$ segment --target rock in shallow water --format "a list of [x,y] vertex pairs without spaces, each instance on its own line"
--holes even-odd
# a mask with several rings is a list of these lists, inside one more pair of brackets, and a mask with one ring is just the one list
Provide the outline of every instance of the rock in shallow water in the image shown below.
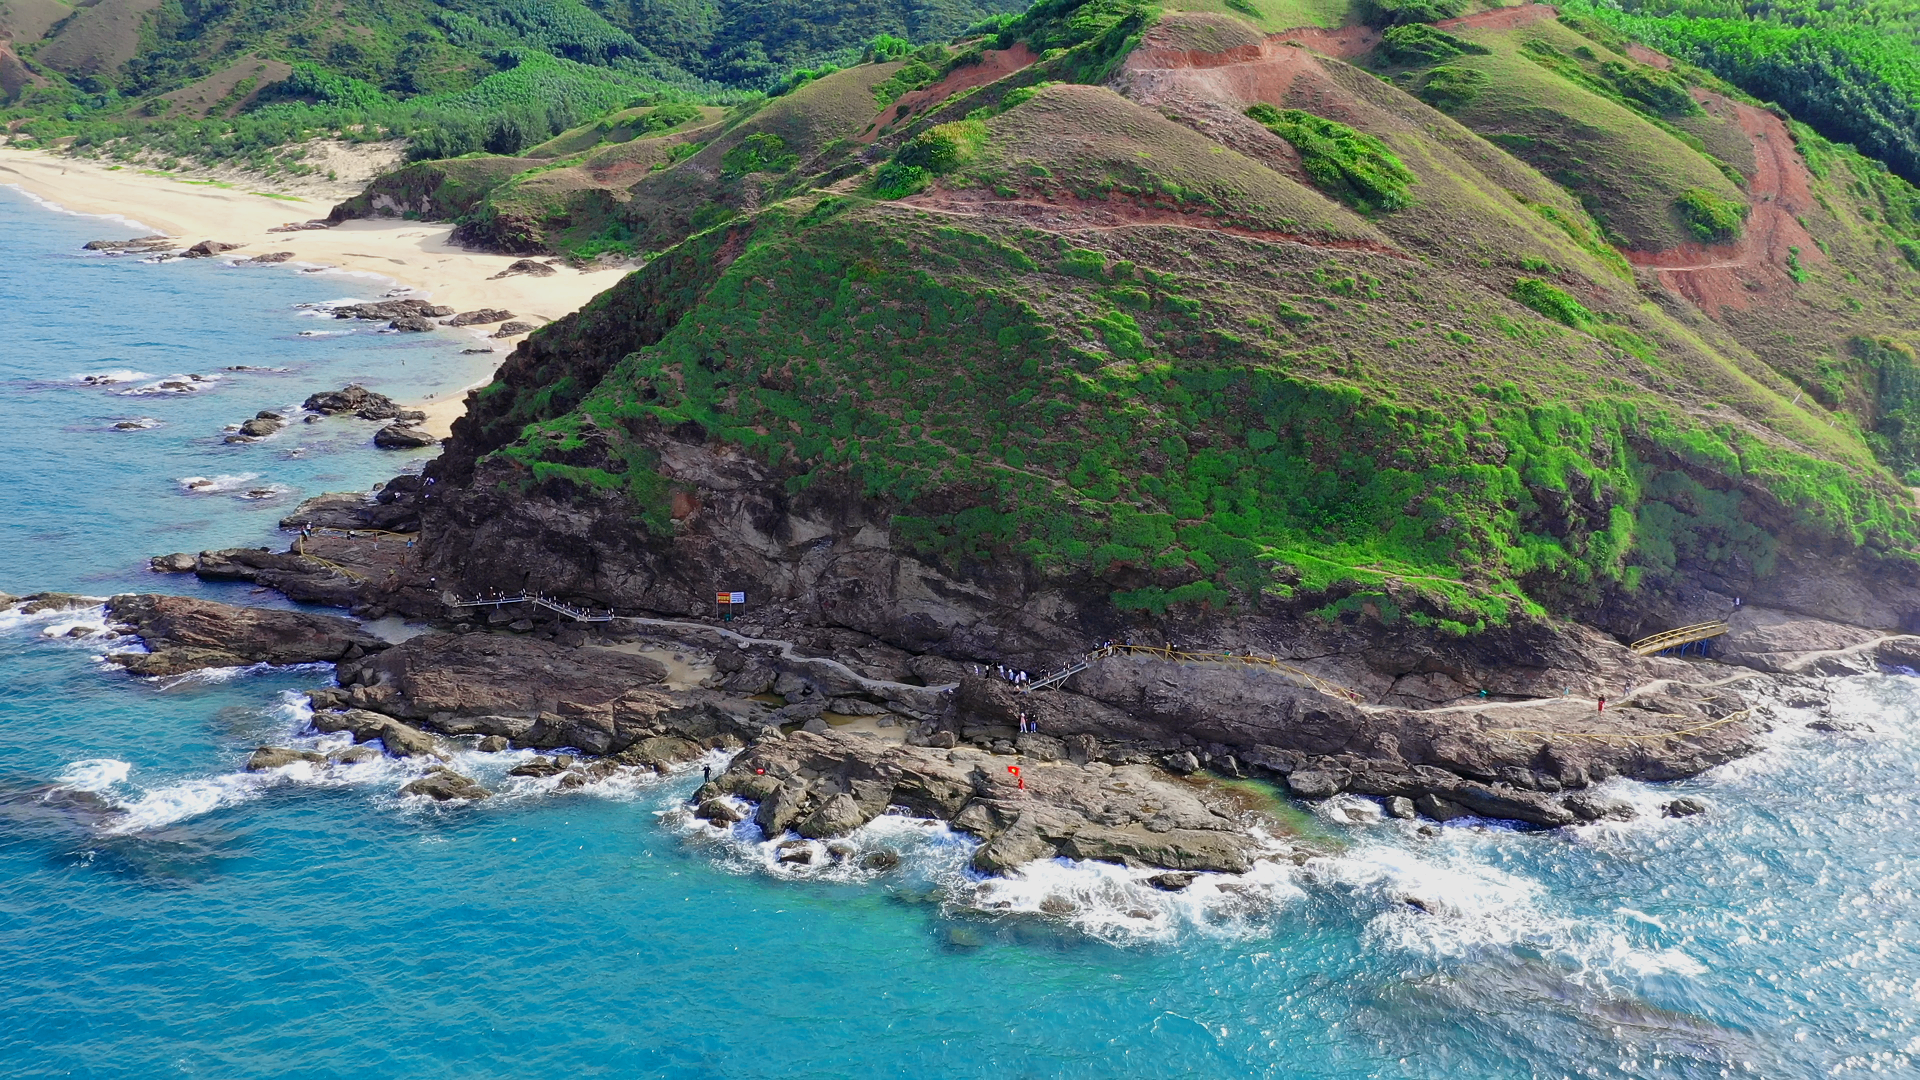
[[439,801],[468,800],[478,800],[488,798],[492,793],[471,778],[444,767],[436,767],[428,774],[405,785],[400,792],[405,795],[423,795]]
[[124,594],[108,600],[107,611],[111,623],[140,637],[150,651],[146,654],[114,654],[109,658],[138,675],[173,675],[202,668],[240,666],[255,663],[286,664],[340,661],[383,650],[387,643],[346,618],[300,612],[241,607],[192,598],[143,594]]
[[415,449],[437,445],[438,439],[420,428],[408,424],[396,423],[377,430],[373,438],[375,446],[385,449]]

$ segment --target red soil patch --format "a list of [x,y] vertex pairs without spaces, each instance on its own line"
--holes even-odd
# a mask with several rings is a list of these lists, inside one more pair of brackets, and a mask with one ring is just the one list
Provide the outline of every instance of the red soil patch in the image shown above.
[[1404,261],[1410,257],[1395,248],[1374,241],[1330,238],[1275,230],[1265,230],[1224,224],[1190,208],[1141,201],[1116,193],[1103,200],[1087,200],[1062,192],[1045,192],[1018,198],[1000,198],[974,188],[956,191],[937,189],[899,201],[916,209],[974,217],[984,216],[1016,219],[1053,232],[1065,233],[1159,226],[1187,228],[1259,240],[1387,255]]
[[1775,292],[1791,292],[1795,284],[1786,267],[1791,248],[1799,248],[1798,258],[1803,264],[1827,261],[1824,255],[1796,217],[1814,205],[1810,185],[1811,177],[1782,120],[1770,113],[1697,88],[1693,95],[1715,116],[1732,115],[1753,145],[1757,166],[1747,191],[1752,208],[1743,237],[1732,244],[1692,244],[1657,252],[1628,251],[1627,258],[1636,265],[1656,270],[1662,280],[1712,317],[1723,307],[1739,310],[1750,308],[1754,296]]
[[1630,43],[1627,50],[1627,55],[1635,61],[1664,70],[1671,70],[1674,60],[1664,54],[1638,43]]
[[1341,59],[1352,59],[1365,55],[1378,47],[1382,37],[1381,31],[1365,26],[1349,26],[1336,29],[1327,29],[1316,27],[1304,27],[1287,30],[1269,37],[1269,43],[1298,42],[1319,53]]
[[958,93],[993,83],[1036,62],[1038,58],[1023,41],[1008,49],[983,51],[980,62],[958,68],[931,86],[905,94],[894,102],[855,139],[858,143],[871,143],[884,129],[912,116],[925,113]]
[[1558,16],[1557,8],[1549,4],[1536,3],[1510,8],[1495,9],[1468,16],[1438,22],[1433,25],[1441,29],[1513,29]]

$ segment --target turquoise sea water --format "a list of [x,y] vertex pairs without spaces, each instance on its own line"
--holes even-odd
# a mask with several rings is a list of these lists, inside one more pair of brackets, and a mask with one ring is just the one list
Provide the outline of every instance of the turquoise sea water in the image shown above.
[[[1319,1077],[1811,1077],[1920,1072],[1920,844],[1915,838],[1920,731],[1915,678],[1885,674],[1845,682],[1834,711],[1875,731],[1820,735],[1789,709],[1762,754],[1679,786],[1620,789],[1648,808],[1682,790],[1706,798],[1710,814],[1534,835],[1469,825],[1426,840],[1400,824],[1317,824],[1319,856],[1164,895],[1119,868],[1046,864],[1022,882],[982,883],[965,874],[966,842],[899,817],[874,823],[859,843],[904,851],[904,868],[887,876],[777,871],[753,835],[711,835],[677,810],[699,774],[562,793],[504,775],[512,756],[463,754],[460,762],[503,797],[456,809],[399,799],[405,767],[383,761],[339,773],[250,776],[237,771],[252,746],[300,740],[300,690],[326,683],[325,669],[228,672],[170,682],[135,681],[102,663],[97,610],[0,619],[0,1059],[8,1076]],[[0,297],[11,323],[0,347],[0,590],[200,589],[243,602],[257,596],[145,572],[149,553],[271,540],[274,520],[305,493],[370,486],[408,460],[370,449],[371,425],[335,421],[238,448],[220,443],[220,426],[356,378],[400,398],[448,391],[477,377],[454,335],[299,335],[349,326],[304,316],[294,304],[382,294],[384,282],[280,270],[78,257],[81,241],[140,229],[56,214],[0,187]],[[188,371],[222,378],[187,396],[125,392]],[[102,389],[75,377],[118,371],[145,375]],[[242,477],[196,495],[183,478]],[[161,426],[121,433],[111,423],[142,416]],[[241,363],[285,372],[220,372]]]

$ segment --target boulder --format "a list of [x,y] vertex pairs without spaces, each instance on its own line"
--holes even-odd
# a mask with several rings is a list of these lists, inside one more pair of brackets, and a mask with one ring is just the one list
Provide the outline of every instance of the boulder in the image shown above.
[[1157,874],[1147,879],[1148,884],[1154,888],[1164,891],[1181,891],[1190,886],[1197,877],[1196,873],[1181,871]]
[[239,260],[235,265],[268,265],[284,263],[295,257],[295,253],[288,251],[261,254],[251,258]]
[[388,329],[401,332],[428,332],[437,329],[438,324],[431,319],[418,315],[408,315],[391,320],[388,325]]
[[532,324],[515,321],[510,321],[501,325],[491,337],[497,339],[507,338],[531,332],[536,327]]
[[526,274],[539,277],[550,276],[556,272],[552,266],[532,259],[519,259],[509,265],[506,269],[493,275],[491,279],[499,279],[519,274]]
[[477,745],[477,750],[481,752],[490,753],[504,752],[510,749],[510,741],[504,737],[497,735],[483,737]]
[[865,824],[872,816],[850,794],[842,793],[833,796],[820,804],[810,815],[800,822],[796,830],[804,837],[821,838],[845,836]]
[[401,790],[402,795],[422,795],[438,801],[467,800],[475,801],[489,797],[491,793],[471,778],[438,765],[425,775],[405,785]]
[[245,245],[209,240],[204,240],[189,247],[182,255],[187,258],[200,258],[209,257],[244,246]]
[[1623,801],[1607,799],[1591,792],[1580,792],[1568,797],[1564,804],[1579,820],[1592,822],[1605,819],[1620,820],[1630,820],[1637,815],[1632,805]]
[[160,235],[151,235],[128,240],[93,240],[82,245],[83,250],[97,251],[111,253],[146,253],[169,250],[175,246],[175,241],[168,237]]
[[452,308],[417,299],[399,299],[366,303],[343,305],[332,308],[333,316],[338,319],[360,319],[370,321],[388,321],[411,318],[442,318],[453,314]]
[[971,863],[975,870],[989,874],[1002,874],[1027,863],[1055,857],[1058,853],[1056,846],[1040,836],[1033,826],[1021,827],[1017,826],[1000,833],[976,850]]
[[455,315],[445,323],[451,327],[463,327],[473,325],[483,325],[513,319],[513,313],[502,309],[490,309],[484,308]]
[[299,762],[325,764],[329,760],[326,755],[315,752],[276,747],[260,747],[253,752],[244,767],[246,771],[253,772],[269,771]]
[[439,440],[422,429],[401,423],[397,423],[378,429],[372,440],[376,446],[385,449],[415,449],[437,445]]
[[430,735],[384,715],[361,709],[350,709],[340,712],[319,712],[314,714],[312,726],[321,733],[348,732],[359,742],[380,741],[388,755],[398,757],[413,757],[440,756]]
[[1236,833],[1212,830],[1174,829],[1158,832],[1138,827],[1089,826],[1079,829],[1060,846],[1061,853],[1072,858],[1124,863],[1131,866],[1161,867],[1184,870],[1243,873],[1251,869],[1256,847],[1251,837]]
[[1394,818],[1410,820],[1417,816],[1417,811],[1412,800],[1403,796],[1393,796],[1388,799],[1386,805],[1387,813]]
[[886,872],[897,868],[901,861],[899,854],[891,849],[878,849],[867,853],[861,857],[858,865],[863,870],[874,872]]
[[1290,793],[1297,797],[1305,799],[1324,799],[1338,793],[1342,787],[1340,778],[1328,772],[1316,770],[1297,770],[1287,776],[1286,781]]
[[695,812],[695,817],[709,822],[718,827],[726,828],[745,819],[746,815],[729,803],[721,799],[707,799],[699,804]]
[[[327,415],[351,414],[366,420],[391,420],[403,418],[403,410],[389,397],[369,390],[357,384],[351,384],[339,390],[316,393],[306,398],[301,407],[309,412]],[[416,417],[422,414],[412,413]]]
[[783,865],[811,865],[814,860],[814,852],[811,844],[804,841],[795,840],[782,843],[775,848],[776,861]]
[[1444,822],[1471,816],[1471,812],[1461,805],[1439,797],[1431,793],[1427,793],[1413,800],[1414,805],[1420,814],[1435,821]]
[[688,739],[674,736],[655,736],[640,740],[615,755],[614,760],[624,765],[645,766],[660,772],[667,771],[673,766],[697,759],[705,751],[699,744]]
[[175,573],[192,572],[196,565],[196,558],[190,553],[174,553],[167,555],[153,556],[149,561],[150,570],[157,573]]
[[1684,796],[1669,801],[1662,806],[1662,812],[1663,816],[1676,818],[1693,816],[1707,813],[1708,806],[1703,800],[1688,796]]

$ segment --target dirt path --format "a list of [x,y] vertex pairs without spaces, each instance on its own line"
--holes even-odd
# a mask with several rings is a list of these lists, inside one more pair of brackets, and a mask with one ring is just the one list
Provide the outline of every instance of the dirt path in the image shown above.
[[906,118],[927,112],[959,93],[991,83],[1033,64],[1039,59],[1023,41],[1008,49],[983,51],[980,62],[958,68],[933,85],[904,95],[882,110],[870,125],[854,141],[868,145],[888,127],[894,126]]
[[[1634,265],[1654,270],[1662,281],[1712,317],[1722,309],[1745,310],[1766,294],[1791,292],[1795,285],[1788,261],[1791,256],[1804,266],[1826,262],[1826,257],[1797,218],[1814,205],[1810,175],[1784,123],[1772,113],[1696,88],[1692,96],[1714,117],[1736,123],[1752,144],[1756,166],[1746,191],[1751,208],[1743,237],[1731,244],[1691,244],[1656,252],[1630,251],[1625,254]],[[1636,60],[1667,59],[1650,50],[1637,49]]]
[[1158,226],[1169,226],[1318,248],[1366,252],[1407,260],[1408,254],[1375,241],[1333,239],[1302,234],[1220,224],[1200,214],[1141,204],[1122,197],[1099,201],[1060,195],[1048,199],[984,198],[972,191],[934,190],[898,201],[901,205],[924,211],[969,217],[996,216],[1017,218],[1055,232],[1102,231]]

